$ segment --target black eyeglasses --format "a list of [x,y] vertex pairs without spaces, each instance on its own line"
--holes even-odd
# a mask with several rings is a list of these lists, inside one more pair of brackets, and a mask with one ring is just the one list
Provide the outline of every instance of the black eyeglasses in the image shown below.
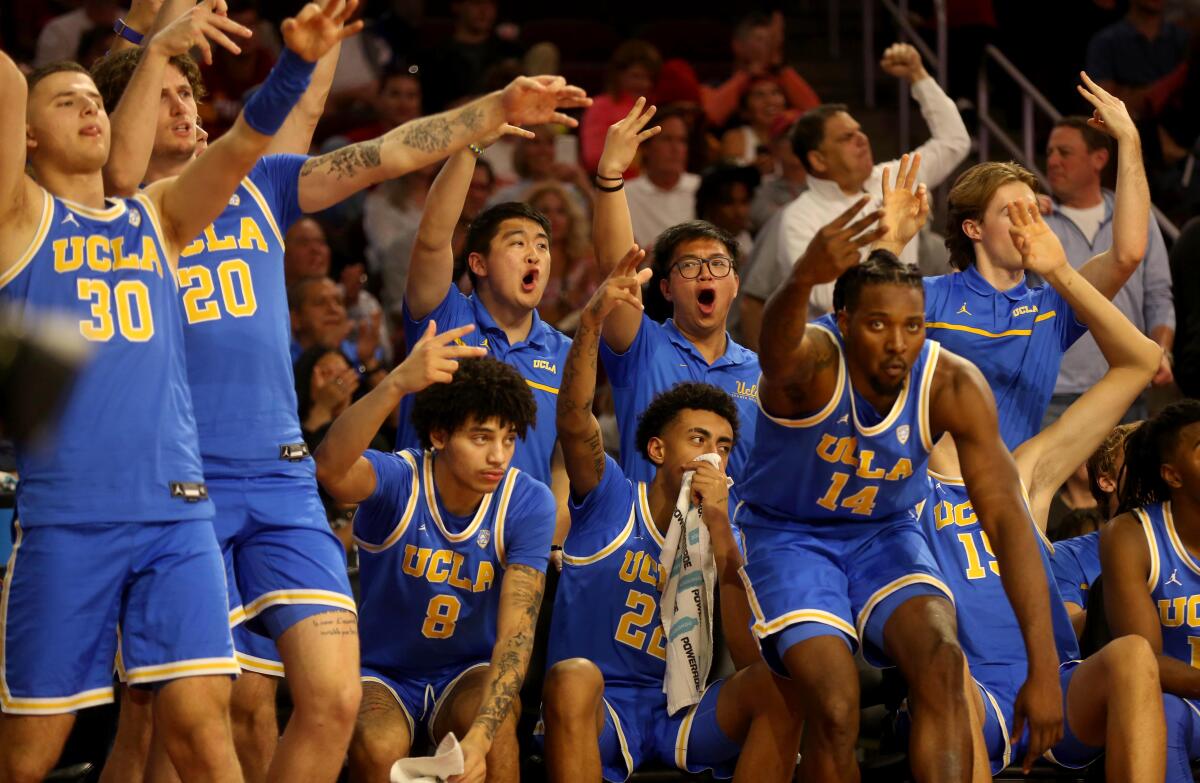
[[702,267],[707,266],[710,275],[714,278],[723,278],[729,275],[733,268],[733,260],[724,256],[714,256],[708,259],[692,256],[684,256],[673,265],[684,279],[694,279],[699,277]]

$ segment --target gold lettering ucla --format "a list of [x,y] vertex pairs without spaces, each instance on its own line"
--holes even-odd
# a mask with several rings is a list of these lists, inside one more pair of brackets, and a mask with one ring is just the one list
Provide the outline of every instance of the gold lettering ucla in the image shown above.
[[479,563],[473,582],[468,574],[461,573],[467,566],[466,558],[460,553],[441,549],[435,550],[410,544],[405,546],[401,567],[404,573],[417,579],[423,578],[432,583],[446,583],[460,590],[474,592],[482,592],[491,588],[495,578],[495,571],[492,563],[483,560]]
[[554,374],[557,374],[557,367],[549,361],[544,359],[534,359],[531,366],[535,369],[540,369],[548,371]]
[[257,249],[263,252],[268,252],[268,246],[262,228],[250,217],[241,217],[238,235],[229,234],[218,237],[213,225],[207,226],[201,235],[191,242],[181,253],[181,257],[190,257],[206,250],[210,252],[232,250],[236,248],[245,249]]
[[1012,315],[1014,317],[1029,314],[1037,313],[1039,308],[1035,305],[1023,305],[1013,310]]
[[757,398],[757,384],[749,384],[740,380],[736,382],[735,395],[740,397]]
[[627,551],[619,573],[619,578],[623,581],[631,583],[636,581],[640,581],[658,589],[659,575],[658,563],[653,557],[646,557],[646,552]]
[[841,463],[855,469],[856,475],[860,478],[871,480],[883,479],[889,481],[901,480],[912,475],[912,463],[906,458],[900,458],[890,470],[882,466],[872,466],[876,456],[875,451],[864,449],[860,453],[857,449],[857,438],[853,436],[840,437],[826,432],[816,447],[816,453],[819,458],[830,463]]
[[125,253],[123,237],[110,238],[102,235],[91,235],[58,239],[53,242],[54,268],[56,273],[70,273],[80,270],[85,264],[91,272],[102,273],[117,271],[139,270],[156,272],[161,278],[163,273],[160,255],[152,238],[147,235],[143,235],[141,253]]

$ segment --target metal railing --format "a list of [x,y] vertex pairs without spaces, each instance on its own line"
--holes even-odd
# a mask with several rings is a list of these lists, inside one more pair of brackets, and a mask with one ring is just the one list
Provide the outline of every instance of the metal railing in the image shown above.
[[[879,0],[879,4],[890,14],[899,31],[901,40],[911,44],[921,53],[938,83],[945,89],[947,83],[948,63],[948,42],[946,0],[933,0],[936,34],[936,49],[930,47],[918,30],[914,28],[909,17],[909,0]],[[875,0],[863,0],[862,7],[863,64],[865,101],[866,107],[875,108],[876,70],[875,21]],[[903,150],[909,150],[911,102],[909,98],[909,83],[901,78],[898,82],[899,129],[899,147]]]
[[[1048,190],[1047,178],[1037,163],[1035,144],[1036,139],[1035,108],[1053,123],[1063,116],[1005,55],[993,45],[986,45],[978,76],[976,109],[979,126],[977,137],[978,157],[981,162],[989,160],[990,145],[993,137],[1021,164],[1032,171]],[[1021,91],[1021,138],[1018,143],[997,121],[990,112],[989,61],[999,67]],[[1152,202],[1151,209],[1162,231],[1173,241],[1178,237],[1179,229]]]

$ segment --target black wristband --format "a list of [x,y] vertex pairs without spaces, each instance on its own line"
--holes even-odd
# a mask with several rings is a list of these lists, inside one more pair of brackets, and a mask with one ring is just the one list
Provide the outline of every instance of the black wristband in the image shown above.
[[598,182],[594,183],[595,187],[598,191],[607,193],[616,192],[622,190],[624,186],[623,180],[620,184],[611,187],[602,185]]
[[613,181],[618,181],[623,180],[623,176],[607,177],[602,175],[596,174],[596,178],[600,180]]
[[560,545],[552,544],[550,548],[551,553],[552,552],[557,551],[563,551],[563,547]]

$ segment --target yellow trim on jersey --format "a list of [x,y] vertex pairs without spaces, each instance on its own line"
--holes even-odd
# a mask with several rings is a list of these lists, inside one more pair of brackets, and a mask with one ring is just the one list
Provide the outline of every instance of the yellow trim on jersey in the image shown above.
[[952,592],[948,586],[940,580],[928,574],[914,573],[899,578],[883,586],[873,594],[864,605],[858,616],[856,623],[859,636],[865,639],[865,628],[872,613],[879,603],[894,593],[906,587],[917,584],[928,584],[943,592],[953,605],[954,601]]
[[960,476],[951,476],[939,473],[931,469],[927,469],[928,475],[939,482],[943,484],[954,486],[965,486],[965,480]]
[[1169,540],[1177,555],[1191,571],[1200,575],[1200,569],[1180,539],[1175,526],[1170,501],[1162,503],[1162,511]]
[[357,615],[357,606],[351,597],[332,591],[313,589],[284,589],[265,593],[249,604],[244,606],[244,620],[250,620],[271,606],[282,605],[317,605],[343,609]]
[[634,765],[619,717],[616,711],[606,699],[602,699],[605,707],[611,717],[620,747],[622,756],[626,766],[626,779],[634,773]]
[[918,427],[922,443],[927,451],[932,451],[934,445],[931,426],[929,418],[930,392],[941,350],[940,343],[934,340],[928,340],[931,345],[930,354],[923,372],[919,390],[918,407]]
[[[822,422],[835,412],[845,392],[845,385],[847,381],[847,370],[840,343],[829,329],[817,324],[808,324],[808,326],[825,332],[838,352],[838,374],[834,392],[824,407],[817,412],[808,416],[797,419],[779,418],[771,415],[763,408],[760,395],[756,401],[759,409],[765,417],[776,424],[791,428],[806,428],[814,426]],[[760,372],[758,383],[761,389],[762,376]]]
[[1056,311],[1048,311],[1048,312],[1040,314],[1035,317],[1035,323],[1052,318],[1056,316]]
[[285,246],[284,236],[280,229],[270,208],[261,192],[248,176],[241,181],[241,186],[245,187],[259,207],[269,225],[279,242],[281,247]]
[[54,213],[54,199],[48,192],[42,189],[43,203],[42,212],[37,229],[33,238],[27,248],[11,267],[0,276],[0,288],[2,288],[18,276],[23,269],[30,263],[43,244],[50,229]]
[[170,277],[175,284],[177,290],[179,286],[177,277],[179,253],[171,254],[169,247],[165,240],[165,233],[162,227],[158,213],[152,201],[143,193],[138,193],[132,198],[142,205],[145,210],[158,241],[159,247],[163,254],[163,262],[167,265]]
[[643,521],[651,536],[656,542],[660,548],[665,545],[665,535],[659,531],[652,515],[647,495],[648,485],[646,481],[639,481],[637,484],[638,503]]
[[243,605],[239,605],[229,611],[229,624],[231,629],[245,621],[246,617]]
[[1200,707],[1197,707],[1195,703],[1190,699],[1183,699],[1184,703],[1200,718]]
[[396,544],[405,533],[413,517],[420,494],[419,467],[409,451],[400,451],[395,454],[408,463],[412,471],[411,487],[409,496],[402,514],[396,525],[386,539],[378,545],[367,542],[357,536],[353,536],[356,544],[365,551],[372,553],[379,553]]
[[[1032,329],[1012,329],[997,333],[966,325],[943,322],[926,322],[926,329],[943,329],[966,332],[994,339],[1015,336],[1032,336]],[[1034,323],[1056,317],[1056,311],[1050,311],[1035,316]]]
[[631,504],[628,520],[624,528],[615,539],[598,552],[589,556],[570,556],[564,549],[563,556],[563,563],[574,566],[583,566],[590,565],[603,559],[618,549],[627,540],[633,529],[635,522],[635,509]]
[[243,670],[251,671],[268,676],[281,677],[285,676],[284,665],[280,662],[251,655],[241,652],[235,652],[235,656],[237,661]]
[[559,394],[559,389],[527,379],[525,379],[526,384],[535,389],[545,391],[557,395]]
[[439,511],[433,473],[433,457],[431,452],[425,451],[422,474],[424,483],[426,504],[435,524],[443,535],[451,542],[458,543],[468,540],[476,533],[486,515],[495,492],[484,495],[480,503],[474,518],[461,533],[453,534],[446,528]]
[[674,762],[677,768],[685,772],[690,772],[687,765],[688,739],[693,721],[707,689],[707,686],[702,693],[699,701],[689,707],[680,724],[677,734],[675,745],[675,755]]
[[1150,568],[1147,580],[1148,589],[1152,591],[1156,588],[1159,581],[1161,567],[1157,537],[1153,529],[1152,518],[1141,508],[1132,510],[1136,517],[1140,520],[1142,529],[1147,541],[1150,558]]
[[241,669],[236,658],[210,658],[190,659],[149,666],[139,667],[127,670],[128,683],[133,685],[185,677],[219,674],[229,674],[235,676],[240,673]]
[[856,641],[859,637],[852,626],[841,618],[831,613],[814,609],[803,609],[793,611],[767,622],[755,623],[752,629],[757,637],[764,639],[792,625],[808,622],[818,623],[831,626],[841,631]]
[[90,707],[111,703],[114,699],[113,687],[109,686],[81,692],[62,698],[12,698],[5,692],[0,694],[0,705],[5,713],[20,715],[51,715],[68,713]]
[[496,519],[493,525],[493,545],[499,563],[502,568],[507,568],[507,563],[504,542],[504,531],[508,507],[515,487],[516,477],[519,472],[517,468],[510,467],[497,511]]
[[360,682],[369,682],[377,684],[384,688],[392,695],[408,723],[410,740],[415,738],[415,722],[404,703],[397,693],[388,683],[377,677],[366,675],[360,677]]
[[[877,424],[869,427],[862,425],[857,414],[855,399],[852,389],[849,396],[852,419],[856,430],[863,436],[871,437],[879,435],[886,431],[893,425],[905,408],[912,384],[911,371],[905,378],[900,392],[887,415]],[[922,438],[926,437],[922,433]]]
[[105,198],[106,202],[111,201],[115,203],[102,209],[96,209],[64,198],[57,197],[69,210],[91,219],[105,221],[110,221],[124,214],[127,208],[124,200]]
[[1005,718],[995,698],[988,689],[976,680],[976,682],[992,706],[997,718],[1002,737],[1004,741],[1003,767],[1007,768],[1011,762],[1011,744],[1009,732]]
[[438,715],[445,702],[447,696],[451,693],[462,678],[472,672],[490,666],[489,662],[479,662],[466,667],[444,687],[435,701],[426,725],[427,732],[431,743],[435,744],[439,741],[433,734]]

